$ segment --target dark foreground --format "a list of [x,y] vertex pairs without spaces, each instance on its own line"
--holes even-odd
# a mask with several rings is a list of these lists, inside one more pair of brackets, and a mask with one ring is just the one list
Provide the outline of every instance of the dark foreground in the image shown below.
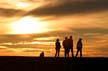
[[47,57],[43,58],[35,57],[21,57],[15,56],[17,57],[13,56],[15,57],[10,56],[12,57],[8,56],[4,56],[0,57],[0,71],[89,71],[87,70],[92,71],[96,70],[96,71],[100,70],[105,71],[103,70],[108,71],[108,58],[85,58],[87,57],[83,58],[73,58],[75,59],[71,58],[59,58]]

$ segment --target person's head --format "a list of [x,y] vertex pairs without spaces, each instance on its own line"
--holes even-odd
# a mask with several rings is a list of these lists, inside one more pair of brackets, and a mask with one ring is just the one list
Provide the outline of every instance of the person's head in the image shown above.
[[44,54],[44,51],[42,51],[42,54]]
[[56,40],[57,41],[59,41],[58,37]]
[[83,38],[79,38],[79,41],[83,40],[81,39]]
[[66,40],[69,38],[65,37],[65,41]]
[[72,36],[70,36],[70,39],[72,39]]

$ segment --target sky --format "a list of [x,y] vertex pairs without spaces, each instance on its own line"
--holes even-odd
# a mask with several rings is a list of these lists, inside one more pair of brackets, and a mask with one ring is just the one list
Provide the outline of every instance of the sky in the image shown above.
[[[71,35],[73,36],[74,44],[74,53],[76,53],[76,44],[78,40],[80,37],[83,38],[83,45],[84,43],[83,50],[83,55],[86,57],[108,57],[108,31],[108,1],[106,0],[13,0],[1,0],[0,3],[0,46],[0,55],[3,56],[38,56],[41,51],[44,51],[46,56],[54,56],[55,50],[55,45],[54,47],[55,41],[59,37],[61,44],[65,36],[69,37]],[[61,48],[61,56],[63,56],[63,48]]]

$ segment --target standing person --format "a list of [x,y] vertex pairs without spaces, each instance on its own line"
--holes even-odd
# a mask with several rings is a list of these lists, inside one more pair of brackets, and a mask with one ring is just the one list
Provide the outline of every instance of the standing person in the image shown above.
[[79,38],[79,41],[77,43],[77,49],[76,58],[79,52],[80,52],[80,57],[82,57],[82,49],[83,45],[82,42],[82,38]]
[[69,39],[68,39],[69,51],[70,52],[71,50],[71,54],[73,58],[74,56],[73,45],[73,40],[71,35]]
[[65,57],[69,57],[69,53],[68,42],[68,38],[66,36],[65,38],[62,44],[63,44],[64,51],[64,55]]
[[59,56],[61,45],[59,41],[59,39],[57,39],[55,44],[56,54],[55,52],[55,57],[59,57]]

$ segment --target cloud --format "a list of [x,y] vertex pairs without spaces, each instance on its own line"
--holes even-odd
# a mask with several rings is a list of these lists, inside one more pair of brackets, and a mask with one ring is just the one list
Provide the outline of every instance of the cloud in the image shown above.
[[[9,34],[11,35],[7,34],[8,35],[4,34],[6,35],[0,35],[0,43],[13,43],[25,41],[25,42],[38,41],[34,39],[42,38],[51,37],[55,37],[62,39],[64,39],[65,36],[70,36],[70,35],[74,36],[75,40],[76,39],[79,37],[83,37],[84,39],[88,39],[93,41],[94,40],[98,40],[96,39],[103,40],[105,39],[106,40],[104,37],[107,37],[108,33],[108,29],[106,28],[107,29],[103,28],[97,28],[93,27],[95,28],[78,28],[80,29],[76,28],[77,29],[73,28],[70,28],[70,30],[66,31],[59,30],[53,31],[48,32],[39,34]],[[55,41],[56,38],[54,39],[49,39],[48,42]],[[46,41],[46,42],[48,41],[43,39],[42,41]],[[104,36],[103,38],[100,36]]]
[[4,35],[0,35],[0,43],[15,43],[25,41],[32,41],[34,37],[32,34],[24,34],[26,35],[20,34],[6,34]]
[[76,14],[85,13],[89,13],[101,11],[105,11],[108,10],[108,1],[106,0],[81,0],[73,1],[69,0],[71,1],[62,0],[65,2],[60,1],[63,3],[60,3],[59,1],[51,5],[51,4],[37,8],[27,13],[26,15],[41,16],[52,16],[50,15],[55,16],[60,16],[65,15]]
[[3,17],[9,17],[20,16],[26,12],[22,10],[13,9],[1,8],[0,9],[0,16]]
[[[0,43],[15,43],[25,41],[25,42],[36,41],[36,40],[33,39],[40,38],[53,37],[60,37],[61,38],[65,36],[66,35],[70,35],[68,34],[72,32],[68,31],[70,32],[66,31],[50,31],[52,32],[48,32],[39,34],[10,34],[0,35]],[[53,40],[49,39],[48,42],[50,40],[51,41]],[[43,40],[44,42],[44,39]]]
[[76,28],[78,29],[73,29],[72,27],[72,29],[74,32],[82,34],[90,33],[94,34],[92,33],[97,34],[97,33],[100,34],[108,34],[108,29],[106,28],[97,28],[93,27],[95,28],[78,28],[80,29]]

